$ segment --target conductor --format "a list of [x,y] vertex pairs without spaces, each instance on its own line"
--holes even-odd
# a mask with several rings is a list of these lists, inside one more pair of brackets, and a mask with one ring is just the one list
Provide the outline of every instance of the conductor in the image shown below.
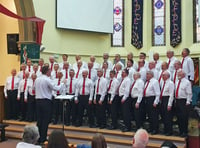
[[48,126],[49,122],[50,124],[52,105],[52,90],[59,91],[62,85],[54,85],[54,84],[50,78],[51,72],[50,68],[47,66],[43,66],[42,69],[42,76],[37,78],[35,81],[35,85],[36,101],[36,108],[37,120],[37,124],[39,131],[40,137],[38,141],[39,143],[43,143],[46,141]]

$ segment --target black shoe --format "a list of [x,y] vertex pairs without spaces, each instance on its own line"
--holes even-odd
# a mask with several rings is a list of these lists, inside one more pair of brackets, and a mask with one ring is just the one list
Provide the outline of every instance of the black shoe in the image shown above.
[[118,127],[111,126],[107,128],[110,130],[118,129],[116,128]]
[[106,126],[102,125],[104,126],[101,126],[98,128],[102,129],[106,128]]
[[157,131],[153,130],[151,133],[151,135],[153,135],[157,134]]
[[74,126],[79,127],[81,126],[81,124],[77,124]]
[[122,128],[122,132],[129,132],[131,130],[125,127],[123,130]]
[[164,135],[166,136],[171,136],[172,134],[173,133],[169,132]]
[[66,126],[70,126],[70,123],[65,123]]
[[90,128],[96,128],[96,126],[94,125],[89,125]]
[[186,133],[182,133],[180,136],[184,138],[185,137],[187,137],[187,134]]

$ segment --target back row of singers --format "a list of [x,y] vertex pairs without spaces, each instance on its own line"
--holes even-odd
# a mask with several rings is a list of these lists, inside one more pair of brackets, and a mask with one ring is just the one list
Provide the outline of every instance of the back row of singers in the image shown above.
[[[146,54],[142,52],[140,53],[138,63],[133,60],[133,53],[130,52],[127,56],[127,63],[126,67],[121,61],[121,58],[119,54],[115,54],[114,65],[109,59],[109,55],[106,53],[104,53],[103,58],[103,63],[101,64],[97,63],[94,56],[90,56],[90,59],[88,63],[81,61],[81,56],[77,55],[75,57],[76,62],[72,65],[67,61],[69,56],[65,54],[61,57],[63,57],[63,62],[59,63],[56,63],[54,57],[52,56],[49,57],[49,63],[44,64],[44,60],[43,59],[39,59],[39,64],[34,64],[33,67],[30,59],[28,59],[27,64],[28,65],[22,64],[21,67],[21,71],[18,75],[21,80],[24,76],[25,71],[29,71],[31,73],[36,73],[38,77],[39,76],[41,75],[41,69],[43,65],[49,66],[52,72],[52,79],[54,79],[58,70],[63,72],[63,79],[68,78],[69,72],[69,70],[73,68],[75,71],[75,75],[77,79],[81,74],[82,69],[86,68],[89,69],[89,76],[91,72],[93,76],[93,71],[97,69],[98,68],[103,68],[104,72],[103,76],[109,78],[109,71],[111,70],[115,70],[117,74],[120,73],[125,68],[129,70],[130,68],[129,74],[131,79],[132,79],[132,75],[134,71],[138,71],[142,74],[143,73],[142,77],[145,81],[145,75],[144,70],[151,70],[155,71],[155,76],[158,80],[160,78],[162,70],[162,64],[163,62],[159,59],[159,55],[158,53],[154,53],[153,58],[153,60],[148,62],[146,59]],[[194,66],[193,61],[189,55],[190,55],[190,51],[187,47],[182,50],[182,60],[180,60],[180,65],[179,67],[183,69],[186,73],[186,77],[193,82],[194,78]],[[166,59],[167,64],[167,68],[171,75],[172,80],[173,78],[176,70],[174,65],[176,61],[177,62],[178,62],[176,57],[174,56],[174,52],[172,51],[167,51],[166,53],[167,61]],[[121,66],[116,66],[119,65]]]

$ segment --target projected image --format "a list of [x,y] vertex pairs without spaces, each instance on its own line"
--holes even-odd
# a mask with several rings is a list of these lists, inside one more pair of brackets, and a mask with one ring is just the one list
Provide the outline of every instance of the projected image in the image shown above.
[[113,33],[113,0],[57,0],[57,10],[56,22],[57,28],[70,29],[88,31],[98,32],[107,33]]

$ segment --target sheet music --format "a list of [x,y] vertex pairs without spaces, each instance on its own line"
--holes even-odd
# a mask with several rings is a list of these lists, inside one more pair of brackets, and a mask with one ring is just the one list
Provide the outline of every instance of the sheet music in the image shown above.
[[60,95],[56,97],[55,98],[55,99],[66,100],[70,100],[74,98],[76,96],[72,95]]

